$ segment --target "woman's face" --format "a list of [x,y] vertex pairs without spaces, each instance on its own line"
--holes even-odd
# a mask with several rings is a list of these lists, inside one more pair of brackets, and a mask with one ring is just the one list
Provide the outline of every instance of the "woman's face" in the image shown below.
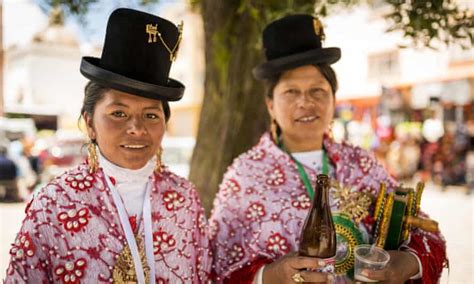
[[283,137],[287,137],[296,142],[311,141],[310,139],[317,141],[321,141],[324,133],[328,128],[332,120],[334,113],[334,98],[330,84],[316,67],[312,65],[307,65],[284,72],[274,89],[273,94],[273,99],[266,98],[267,107],[271,117],[276,120],[281,129]]
[[161,101],[141,97],[114,90],[108,90],[103,96],[95,105],[94,114],[92,118],[86,113],[84,117],[86,121],[89,137],[96,140],[101,153],[110,161],[118,166],[130,169],[138,169],[143,167],[157,152],[161,144],[165,129],[165,117]]

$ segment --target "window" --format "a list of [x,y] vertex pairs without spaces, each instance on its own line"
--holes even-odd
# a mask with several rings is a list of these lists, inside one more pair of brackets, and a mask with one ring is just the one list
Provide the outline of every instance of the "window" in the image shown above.
[[388,79],[394,79],[398,77],[400,73],[399,59],[399,55],[397,51],[392,51],[388,52],[380,53],[369,55],[368,62],[368,79],[378,81],[384,81]]

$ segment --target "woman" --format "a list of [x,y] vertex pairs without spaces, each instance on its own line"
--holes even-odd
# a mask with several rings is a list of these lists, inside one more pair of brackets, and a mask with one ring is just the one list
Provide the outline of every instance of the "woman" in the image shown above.
[[89,155],[87,162],[57,177],[40,192],[27,207],[23,225],[10,251],[11,260],[7,273],[6,283],[28,282],[33,283],[203,283],[207,281],[210,268],[210,257],[208,251],[208,240],[205,233],[206,219],[195,189],[188,181],[169,172],[160,162],[160,146],[170,112],[168,101],[180,100],[185,89],[181,83],[167,77],[181,39],[181,28],[160,17],[129,9],[116,9],[109,18],[104,48],[101,58],[83,57],[80,72],[91,81],[86,86],[82,113],[91,142],[88,147]]
[[[372,230],[374,222],[369,213],[373,211],[373,199],[383,181],[391,191],[398,185],[366,151],[345,143],[335,144],[327,134],[334,114],[337,83],[336,75],[330,65],[340,59],[340,50],[336,48],[322,48],[321,41],[324,37],[321,22],[309,15],[291,15],[273,22],[267,26],[263,33],[264,50],[268,61],[255,68],[253,73],[257,79],[264,79],[267,86],[266,102],[272,121],[272,134],[265,133],[258,144],[235,160],[225,175],[214,204],[214,209],[210,219],[211,239],[214,255],[214,267],[218,282],[233,283],[274,283],[351,281],[347,277],[353,265],[353,257],[349,249],[358,243],[373,242]],[[338,244],[336,274],[316,271],[327,271],[325,260],[296,256],[302,226],[311,204],[308,194],[319,173],[329,174],[337,183],[330,193],[331,207],[336,227],[344,228],[338,234]],[[377,272],[365,271],[365,276],[374,280],[398,283],[414,278],[422,278],[425,283],[433,283],[438,280],[445,260],[445,246],[441,235],[413,231],[409,242],[396,251],[389,251],[392,260],[385,269]]]

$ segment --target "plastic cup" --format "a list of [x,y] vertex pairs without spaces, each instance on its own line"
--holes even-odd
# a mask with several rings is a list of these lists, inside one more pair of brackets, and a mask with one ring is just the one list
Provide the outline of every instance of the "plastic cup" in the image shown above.
[[378,282],[377,280],[373,280],[366,277],[360,273],[364,270],[380,270],[384,268],[390,260],[390,256],[387,251],[381,248],[367,244],[365,244],[356,246],[354,251],[355,261],[355,269],[354,273],[356,281],[371,282]]

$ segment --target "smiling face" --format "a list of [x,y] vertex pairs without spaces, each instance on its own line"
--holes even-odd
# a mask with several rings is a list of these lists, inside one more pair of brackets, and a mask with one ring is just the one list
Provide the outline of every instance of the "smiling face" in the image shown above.
[[268,110],[272,119],[276,120],[282,131],[282,138],[285,145],[291,152],[300,151],[308,151],[321,149],[322,145],[323,134],[328,128],[333,118],[334,112],[334,96],[329,82],[322,74],[319,69],[312,65],[308,65],[285,71],[281,76],[273,91],[273,98],[267,98],[266,101]]
[[161,101],[141,97],[114,90],[108,90],[99,101],[95,104],[93,118],[88,113],[84,113],[84,118],[86,122],[88,134],[91,139],[95,139],[102,155],[111,162],[121,167],[132,169],[138,169],[143,167],[157,152],[161,144],[165,129],[165,117]]

